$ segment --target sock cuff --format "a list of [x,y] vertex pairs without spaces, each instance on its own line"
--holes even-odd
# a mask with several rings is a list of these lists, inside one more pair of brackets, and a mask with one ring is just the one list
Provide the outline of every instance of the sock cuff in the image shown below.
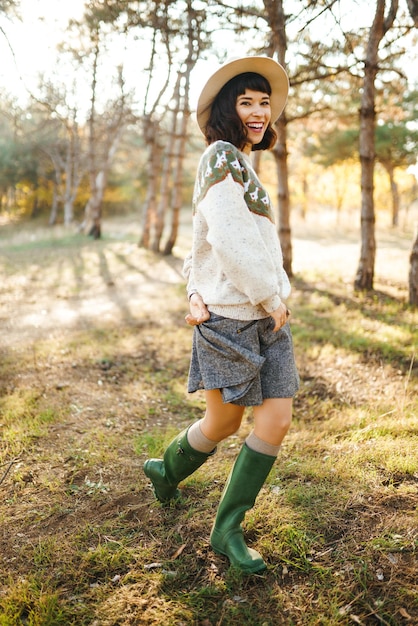
[[208,453],[212,452],[219,442],[208,439],[202,432],[200,426],[202,419],[190,426],[187,433],[187,439],[190,446],[195,450],[201,452]]
[[252,430],[245,440],[246,445],[252,450],[259,453],[274,457],[277,457],[279,451],[282,445],[274,445],[269,443],[262,440],[254,434]]

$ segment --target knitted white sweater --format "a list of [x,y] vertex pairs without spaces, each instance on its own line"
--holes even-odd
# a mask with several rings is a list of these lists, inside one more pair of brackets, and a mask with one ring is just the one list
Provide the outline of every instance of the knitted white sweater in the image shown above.
[[248,157],[229,142],[217,141],[209,146],[202,155],[198,168],[193,201],[193,239],[192,248],[184,263],[183,273],[187,281],[188,296],[197,291],[211,312],[230,318],[242,320],[252,320],[268,317],[290,293],[290,284],[283,267],[283,258],[274,219],[274,214],[269,197],[259,180]]

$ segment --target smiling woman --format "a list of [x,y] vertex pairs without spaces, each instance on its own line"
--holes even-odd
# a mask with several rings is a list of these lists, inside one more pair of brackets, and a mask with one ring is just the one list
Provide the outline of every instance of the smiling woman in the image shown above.
[[214,454],[217,444],[238,430],[246,407],[253,406],[254,426],[236,460],[222,496],[211,534],[211,546],[215,552],[227,556],[231,564],[246,573],[259,573],[267,568],[261,555],[245,543],[241,526],[246,511],[251,509],[272,467],[291,422],[293,397],[299,385],[288,318],[290,314],[285,302],[290,293],[290,284],[283,267],[283,259],[269,196],[257,177],[249,158],[250,151],[272,148],[277,137],[272,125],[280,115],[287,99],[288,81],[283,68],[273,59],[265,57],[247,57],[224,64],[207,82],[198,101],[197,120],[208,144],[198,166],[193,203],[193,247],[184,264],[190,307],[186,322],[194,327],[188,391],[204,390],[206,405],[204,417],[179,434],[166,449],[163,459],[148,459],[144,465],[144,472],[151,481],[158,501],[167,502],[179,496],[178,483],[196,470]]
[[246,88],[244,93],[237,97],[236,110],[241,121],[246,130],[248,141],[243,151],[249,154],[254,146],[261,142],[270,123],[271,117],[271,111],[269,94],[260,91],[256,91]]
[[[248,154],[253,150],[261,150],[270,148],[275,143],[277,136],[271,124],[272,114],[276,120],[277,110],[272,111],[272,101],[274,97],[270,84],[264,76],[254,72],[244,72],[231,79],[220,91],[211,106],[210,124],[204,125],[204,111],[202,115],[201,103],[202,97],[198,105],[198,121],[206,137],[208,143],[212,143],[218,140],[227,140]],[[251,126],[247,126],[247,122],[251,122]]]

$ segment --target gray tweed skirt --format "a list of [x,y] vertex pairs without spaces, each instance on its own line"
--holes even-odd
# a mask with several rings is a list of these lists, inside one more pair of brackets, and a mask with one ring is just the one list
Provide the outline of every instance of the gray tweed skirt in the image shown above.
[[194,327],[192,350],[188,382],[188,392],[192,393],[198,390],[220,389],[224,403],[231,403],[243,406],[252,406],[261,405],[266,398],[286,398],[293,397],[299,388],[299,377],[295,363],[291,331],[288,323],[277,332],[273,331],[274,321],[271,317],[250,321],[243,321],[227,318],[211,313],[210,320]]

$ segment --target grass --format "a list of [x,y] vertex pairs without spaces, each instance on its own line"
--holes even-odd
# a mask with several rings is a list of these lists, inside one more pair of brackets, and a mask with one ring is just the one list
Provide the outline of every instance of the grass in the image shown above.
[[[33,260],[33,246],[16,245],[2,256],[4,307],[33,302],[52,316],[63,293],[76,311],[91,296],[91,311],[84,307],[74,322],[20,337],[3,347],[0,365],[0,537],[0,626],[120,626],[137,625],[236,626],[413,624],[418,620],[417,567],[418,446],[415,311],[388,294],[350,294],[344,284],[323,272],[308,283],[296,276],[292,306],[295,349],[301,375],[301,389],[295,401],[294,423],[254,509],[245,516],[246,540],[264,554],[269,568],[264,576],[245,577],[210,550],[208,536],[222,489],[234,458],[251,425],[251,411],[246,414],[239,432],[219,446],[218,453],[184,483],[181,499],[165,507],[156,502],[140,467],[147,456],[159,456],[177,431],[202,415],[204,397],[185,393],[191,334],[183,322],[185,304],[182,285],[172,280],[172,266],[164,267],[161,260],[111,237],[89,245],[67,235],[45,243],[46,256]],[[119,305],[117,318],[96,313],[104,290]],[[133,305],[135,279],[146,294]]]

